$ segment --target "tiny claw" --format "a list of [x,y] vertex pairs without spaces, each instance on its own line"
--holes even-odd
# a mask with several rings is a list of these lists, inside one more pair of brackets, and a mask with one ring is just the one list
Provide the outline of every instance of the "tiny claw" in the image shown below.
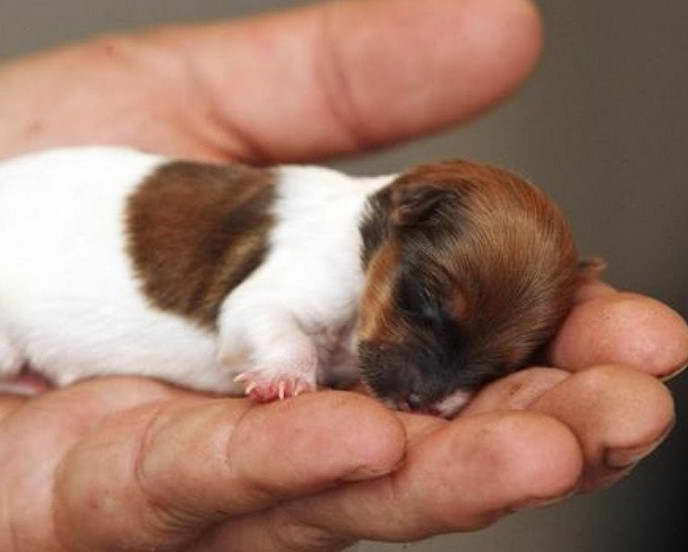
[[285,387],[286,385],[284,381],[280,381],[278,385],[278,396],[280,400],[284,400],[285,396]]
[[245,390],[245,395],[249,395],[257,386],[257,384],[255,381],[248,384]]
[[235,383],[239,383],[247,380],[250,376],[249,372],[242,372],[232,379]]

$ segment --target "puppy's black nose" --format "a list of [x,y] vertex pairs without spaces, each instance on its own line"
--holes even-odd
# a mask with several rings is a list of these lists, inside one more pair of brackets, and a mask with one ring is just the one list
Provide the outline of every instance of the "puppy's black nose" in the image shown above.
[[400,396],[395,400],[396,405],[398,409],[407,412],[424,410],[425,402],[419,394],[411,392]]
[[420,410],[424,407],[425,403],[420,394],[411,392],[406,398],[406,401],[411,411],[412,410]]
[[438,416],[442,413],[431,403],[426,400],[424,400],[420,394],[411,393],[403,398],[400,398],[395,401],[395,407],[400,410],[406,412],[413,412]]

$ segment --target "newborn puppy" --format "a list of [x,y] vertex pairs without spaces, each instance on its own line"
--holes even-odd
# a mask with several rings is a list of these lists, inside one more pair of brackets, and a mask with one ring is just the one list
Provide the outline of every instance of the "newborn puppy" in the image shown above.
[[568,226],[559,211],[541,191],[504,170],[458,161],[418,167],[403,175],[372,196],[361,228],[364,246],[363,260],[366,276],[359,317],[359,354],[362,379],[380,396],[403,409],[424,410],[449,416],[463,406],[474,392],[495,379],[523,366],[530,356],[551,338],[571,306],[576,277],[576,253]]
[[236,164],[221,166],[170,159],[123,148],[89,147],[46,151],[0,162],[0,377],[10,384],[27,365],[59,386],[97,375],[136,374],[159,378],[195,389],[247,395],[264,402],[316,389],[316,384],[344,388],[360,380],[390,406],[452,416],[480,386],[518,368],[552,336],[571,305],[576,273],[576,255],[569,229],[557,208],[539,190],[503,170],[459,161],[422,166],[396,177],[354,178],[323,167],[285,165],[263,170]]

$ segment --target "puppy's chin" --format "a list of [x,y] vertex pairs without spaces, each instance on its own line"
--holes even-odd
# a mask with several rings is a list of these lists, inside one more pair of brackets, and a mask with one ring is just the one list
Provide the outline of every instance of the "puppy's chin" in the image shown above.
[[[463,390],[458,390],[439,401],[424,409],[419,410],[415,410],[409,407],[407,403],[397,401],[391,398],[378,397],[388,408],[405,412],[431,415],[447,419],[452,419],[464,408],[476,393]],[[372,396],[376,396],[375,392],[368,386],[364,385],[367,391]]]
[[439,401],[431,408],[440,416],[447,419],[452,418],[458,414],[470,400],[474,394],[473,392],[462,390],[457,390],[440,401]]

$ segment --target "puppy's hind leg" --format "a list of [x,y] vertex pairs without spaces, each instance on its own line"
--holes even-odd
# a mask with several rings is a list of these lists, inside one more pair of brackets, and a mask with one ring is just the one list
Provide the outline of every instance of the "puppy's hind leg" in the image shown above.
[[8,393],[30,395],[36,394],[40,390],[30,380],[26,380],[19,376],[25,363],[25,359],[23,355],[12,343],[6,336],[0,333],[0,394],[4,393]]
[[0,332],[0,380],[7,380],[17,376],[21,370],[24,363],[24,358],[22,354],[12,343],[7,337]]

